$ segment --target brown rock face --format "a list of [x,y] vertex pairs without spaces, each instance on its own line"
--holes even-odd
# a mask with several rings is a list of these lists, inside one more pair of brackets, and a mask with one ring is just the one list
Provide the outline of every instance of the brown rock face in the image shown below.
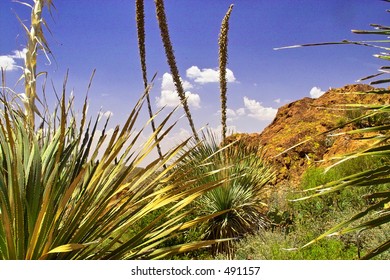
[[[264,147],[266,154],[266,158],[274,164],[277,170],[277,183],[286,180],[297,183],[304,171],[313,164],[320,164],[336,155],[344,154],[363,147],[368,142],[359,141],[347,135],[339,136],[331,136],[332,133],[350,130],[357,124],[344,126],[330,133],[326,132],[354,118],[360,111],[346,111],[343,105],[348,104],[390,104],[390,94],[374,94],[380,90],[367,85],[359,84],[355,85],[348,85],[342,88],[331,89],[317,99],[305,98],[280,107],[274,120],[261,134],[238,134],[231,136],[230,140],[239,139],[247,145]],[[308,141],[300,145],[294,146],[306,140]]]

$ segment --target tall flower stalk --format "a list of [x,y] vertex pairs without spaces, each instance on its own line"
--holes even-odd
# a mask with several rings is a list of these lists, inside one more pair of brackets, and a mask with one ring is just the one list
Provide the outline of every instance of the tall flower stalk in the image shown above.
[[171,41],[170,39],[168,26],[165,12],[164,1],[162,0],[155,0],[156,12],[162,39],[166,54],[167,59],[173,79],[177,92],[186,115],[188,120],[195,139],[199,142],[199,137],[197,132],[192,118],[183,86],[181,80],[177,66]]
[[[138,43],[141,65],[144,87],[145,91],[148,87],[147,70],[146,60],[145,33],[145,21],[144,4],[144,0],[136,0],[136,21],[137,27]],[[155,135],[155,142],[157,143],[156,147],[159,156],[161,160],[163,157],[160,144],[159,143],[157,134],[155,134],[156,130],[155,122],[153,116],[154,116],[152,108],[149,94],[147,94],[146,97],[148,110],[151,121],[152,130]]]
[[45,22],[42,16],[42,12],[45,6],[47,6],[49,10],[54,6],[52,0],[34,0],[34,6],[24,3],[32,8],[31,17],[31,24],[30,29],[20,21],[27,34],[27,41],[24,73],[25,97],[23,101],[29,126],[34,130],[35,124],[35,114],[40,115],[35,103],[36,99],[38,98],[36,88],[36,80],[39,75],[37,72],[37,54],[39,50],[43,50],[46,54],[51,52],[44,36],[42,26]]
[[223,144],[226,140],[227,128],[227,118],[226,114],[227,108],[227,86],[226,73],[226,69],[228,58],[228,41],[229,21],[231,13],[233,8],[233,3],[229,8],[222,22],[221,27],[218,44],[219,44],[219,69],[220,77],[219,75],[220,83],[220,88],[221,110],[221,116],[222,134],[222,138]]

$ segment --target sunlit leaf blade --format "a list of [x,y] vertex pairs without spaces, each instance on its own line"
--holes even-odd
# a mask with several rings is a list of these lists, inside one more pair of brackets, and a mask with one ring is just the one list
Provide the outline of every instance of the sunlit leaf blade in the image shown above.
[[[181,212],[198,197],[221,184],[224,180],[217,180],[191,188],[191,184],[199,178],[185,176],[181,170],[174,167],[181,161],[175,160],[187,145],[188,139],[159,158],[155,159],[143,169],[137,167],[156,146],[155,134],[159,133],[158,141],[162,141],[173,127],[164,128],[173,113],[169,113],[160,126],[143,144],[136,154],[133,150],[141,134],[133,132],[142,102],[138,102],[135,108],[131,113],[123,128],[119,128],[110,139],[104,131],[100,141],[108,140],[108,147],[99,161],[89,157],[89,153],[96,155],[102,144],[92,146],[92,137],[96,136],[96,126],[81,131],[86,117],[82,117],[80,127],[67,108],[72,105],[64,103],[65,95],[63,94],[60,103],[62,108],[54,118],[60,121],[56,130],[51,130],[43,138],[33,130],[27,129],[23,118],[13,112],[3,111],[0,120],[0,162],[4,168],[0,175],[0,249],[1,259],[95,259],[150,258],[150,253],[172,236],[189,229],[218,215],[199,217],[192,221],[186,220],[188,216]],[[146,216],[162,209],[166,212],[159,218],[152,224],[129,237],[128,232]],[[166,249],[164,255],[183,251],[175,247],[171,253]],[[183,250],[199,248],[200,244]],[[115,164],[115,158],[120,158],[119,164]],[[163,165],[168,164],[167,169],[162,169]],[[203,176],[211,176],[208,172]]]
[[78,244],[65,244],[67,245],[62,245],[55,248],[49,251],[47,254],[60,253],[70,252],[72,251],[79,250],[86,247],[88,245]]

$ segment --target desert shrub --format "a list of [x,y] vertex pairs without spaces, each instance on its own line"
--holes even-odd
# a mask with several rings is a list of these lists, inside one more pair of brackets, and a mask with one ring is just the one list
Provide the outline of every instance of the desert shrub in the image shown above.
[[[388,185],[381,185],[379,186],[367,186],[355,189],[344,189],[330,195],[316,197],[310,200],[301,201],[297,201],[294,207],[298,210],[301,216],[306,214],[306,218],[310,217],[329,216],[335,215],[335,211],[343,211],[349,207],[356,208],[365,206],[373,202],[373,200],[361,198],[365,195],[377,191],[385,190]],[[353,174],[362,172],[368,168],[374,168],[380,166],[388,161],[387,157],[368,156],[366,157],[359,157],[342,163],[328,170],[321,167],[310,167],[304,174],[302,178],[301,187],[302,190],[308,190],[351,175]],[[295,198],[300,195],[298,194]]]
[[[234,259],[241,260],[330,260],[353,259],[357,257],[357,248],[352,244],[346,245],[344,242],[337,238],[330,238],[310,247],[299,250],[287,250],[289,249],[299,247],[302,243],[310,241],[310,239],[315,237],[314,233],[308,234],[307,229],[302,228],[287,235],[281,232],[273,231],[275,232],[267,231],[263,232],[257,235],[251,235],[247,236],[236,245],[237,247]],[[222,259],[225,257],[220,254],[217,258]]]
[[[266,230],[252,236],[247,236],[240,242],[236,244],[235,259],[356,259],[363,255],[371,249],[385,241],[388,235],[385,225],[375,230],[361,232],[357,234],[347,234],[343,236],[335,236],[324,239],[307,247],[296,250],[287,250],[293,248],[299,248],[331,228],[335,225],[344,221],[345,217],[351,217],[357,213],[359,208],[375,203],[375,200],[365,200],[361,197],[369,192],[373,193],[385,190],[387,186],[369,186],[357,189],[345,189],[337,193],[316,197],[306,200],[292,202],[288,200],[301,198],[304,194],[292,190],[291,186],[279,186],[279,191],[272,194],[268,203],[269,207],[267,215],[271,226]],[[309,168],[304,174],[300,186],[302,190],[310,189],[361,171],[369,167],[379,166],[387,161],[386,157],[372,157],[358,158],[340,164],[326,172],[324,168],[316,167]],[[386,259],[386,255],[382,255],[379,259]]]
[[[311,191],[317,188],[324,188],[333,182],[336,182],[353,175],[361,173],[365,170],[379,168],[388,163],[388,158],[383,156],[368,156],[364,157],[358,157],[341,163],[330,169],[326,173],[324,168],[313,167],[308,169],[305,173],[302,179],[301,187],[304,192],[303,194],[290,194],[290,198],[298,200],[290,204],[291,210],[294,214],[294,228],[307,227],[311,225],[319,237],[324,232],[328,231],[336,225],[344,222],[345,217],[354,217],[359,214],[359,209],[368,208],[380,202],[380,198],[370,197],[376,193],[385,193],[388,188],[388,183],[378,184],[369,184],[352,188],[343,188],[326,195],[321,195],[302,200],[298,197],[306,196],[306,191]],[[341,242],[353,243],[358,250],[355,258],[363,256],[363,252],[368,253],[370,248],[373,248],[373,244],[380,245],[379,241],[385,239],[386,235],[386,226],[382,226],[373,230],[359,231],[353,238],[349,237],[342,238]],[[376,218],[376,213],[368,214],[362,221]]]
[[[261,155],[257,154],[257,150],[249,150],[240,144],[234,143],[224,146],[220,149],[220,142],[213,133],[209,132],[203,134],[203,141],[200,143],[194,143],[195,147],[184,160],[185,166],[179,166],[180,169],[185,169],[191,177],[196,177],[200,178],[193,182],[194,187],[200,184],[208,184],[216,180],[220,181],[224,181],[221,186],[205,194],[198,199],[194,205],[200,215],[213,215],[217,213],[222,213],[207,222],[204,234],[204,238],[209,239],[215,239],[228,238],[232,239],[240,238],[249,233],[253,233],[265,226],[266,220],[264,210],[264,188],[274,177],[274,173],[270,167],[264,161]],[[233,253],[233,240],[213,246],[213,253],[221,252],[230,255]],[[203,176],[209,172],[210,176]],[[187,160],[190,164],[186,164]]]

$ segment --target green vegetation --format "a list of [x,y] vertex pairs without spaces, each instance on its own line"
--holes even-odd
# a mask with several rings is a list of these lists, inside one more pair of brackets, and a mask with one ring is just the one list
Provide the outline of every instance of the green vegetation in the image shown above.
[[358,129],[378,126],[385,125],[389,125],[389,113],[383,112],[376,112],[363,107],[359,108],[348,107],[344,109],[344,113],[345,111],[344,117],[340,117],[340,119],[336,122],[337,126],[343,127],[347,124],[351,124],[353,128]]
[[[254,233],[266,226],[266,221],[264,211],[264,191],[265,187],[274,177],[274,173],[255,149],[248,149],[236,143],[232,143],[225,146],[221,149],[217,138],[212,132],[203,135],[203,140],[200,144],[194,142],[195,148],[187,154],[182,163],[177,166],[192,178],[198,178],[193,184],[194,187],[200,185],[223,180],[227,178],[221,186],[208,192],[195,202],[196,212],[202,215],[213,215],[216,213],[222,213],[207,222],[204,231],[203,238],[208,239],[216,239],[231,238],[228,242],[220,243],[213,246],[212,250],[213,254],[218,253],[224,253],[231,257],[235,251],[233,245],[235,239],[243,237],[245,234]],[[206,174],[211,174],[208,176],[203,176]]]
[[[43,31],[42,9],[53,7],[53,0],[35,0],[31,10],[31,24],[29,28],[21,22],[27,35],[27,51],[23,75],[25,96],[21,105],[17,94],[4,85],[4,74],[0,97],[3,104],[0,109],[0,226],[0,259],[109,259],[208,258],[265,259],[337,259],[376,258],[389,259],[390,183],[389,106],[367,105],[356,115],[347,116],[345,124],[354,122],[359,125],[347,134],[369,135],[378,141],[372,146],[363,151],[344,156],[330,168],[312,167],[307,170],[299,187],[299,193],[291,191],[292,185],[278,186],[276,191],[269,187],[275,176],[272,167],[265,162],[262,148],[245,146],[238,142],[227,143],[226,134],[227,87],[226,82],[227,49],[229,20],[233,5],[228,10],[222,22],[219,44],[222,138],[207,130],[199,137],[187,103],[170,40],[163,0],[155,0],[157,18],[166,55],[178,94],[194,135],[166,153],[161,152],[160,143],[174,127],[166,125],[174,112],[169,112],[159,125],[155,123],[156,116],[151,109],[149,95],[151,85],[147,77],[143,1],[136,1],[138,40],[145,91],[129,113],[123,127],[116,126],[113,135],[107,134],[108,120],[99,133],[99,118],[87,121],[88,92],[84,102],[81,117],[76,117],[74,98],[67,98],[67,74],[57,104],[53,110],[39,96],[36,82],[42,73],[37,72],[37,57],[40,52],[51,53]],[[150,119],[143,126],[152,125],[152,133],[139,150],[134,149],[143,129],[135,133],[135,125],[145,100],[148,105]],[[154,148],[158,150],[158,157],[142,169],[138,167]],[[375,34],[388,35],[390,28],[375,24]],[[389,55],[380,54],[379,58],[389,60]],[[343,41],[347,43],[366,45],[368,43]],[[369,35],[370,31],[354,31]],[[37,109],[38,101],[44,109]],[[380,80],[373,83],[389,82]]]
[[[372,193],[379,192],[388,189],[388,185],[368,187],[361,189],[347,189],[335,194],[317,197],[297,202],[288,202],[291,198],[303,197],[299,193],[291,191],[292,186],[285,186],[285,191],[274,195],[270,201],[267,216],[270,222],[270,226],[266,231],[262,231],[255,235],[248,235],[236,245],[235,259],[267,259],[272,260],[315,259],[357,259],[385,241],[389,236],[390,225],[383,225],[377,228],[355,234],[350,233],[342,236],[336,235],[325,238],[304,248],[298,249],[308,243],[336,224],[342,222],[346,217],[350,217],[358,213],[360,208],[376,204],[376,200],[362,198],[367,192]],[[324,168],[312,167],[305,172],[300,188],[303,191],[332,181],[363,170],[368,167],[379,166],[383,164],[383,158],[371,157],[369,158],[360,158],[343,163],[324,174]],[[390,252],[385,252],[376,258],[380,259],[390,259]],[[222,259],[227,258],[220,254],[218,258]]]
[[[188,211],[184,209],[205,193],[221,185],[223,180],[210,182],[193,187],[192,182],[202,178],[189,176],[176,167],[191,150],[185,141],[150,163],[143,169],[137,168],[144,159],[173,128],[166,125],[173,112],[168,113],[161,123],[143,144],[141,149],[136,150],[135,146],[143,129],[135,133],[135,125],[144,100],[149,93],[150,85],[131,111],[123,127],[116,126],[113,135],[107,135],[108,120],[104,125],[103,130],[98,134],[99,116],[93,121],[87,121],[87,97],[84,102],[80,120],[76,116],[73,98],[66,100],[66,76],[58,105],[51,114],[49,110],[50,106],[43,101],[44,113],[40,112],[35,103],[39,98],[36,92],[36,80],[40,74],[36,73],[37,51],[48,51],[42,28],[42,8],[52,6],[52,1],[37,0],[31,8],[32,18],[31,29],[24,26],[29,39],[27,49],[33,52],[27,54],[24,75],[27,102],[23,103],[25,111],[17,101],[16,94],[4,85],[1,90],[2,107],[0,113],[0,218],[0,259],[120,259],[161,258],[215,244],[218,240],[207,240],[166,246],[168,240],[178,234],[215,217],[218,213],[206,216],[197,216],[187,220]],[[36,130],[35,122],[41,123]],[[211,175],[206,172],[205,177]]]

